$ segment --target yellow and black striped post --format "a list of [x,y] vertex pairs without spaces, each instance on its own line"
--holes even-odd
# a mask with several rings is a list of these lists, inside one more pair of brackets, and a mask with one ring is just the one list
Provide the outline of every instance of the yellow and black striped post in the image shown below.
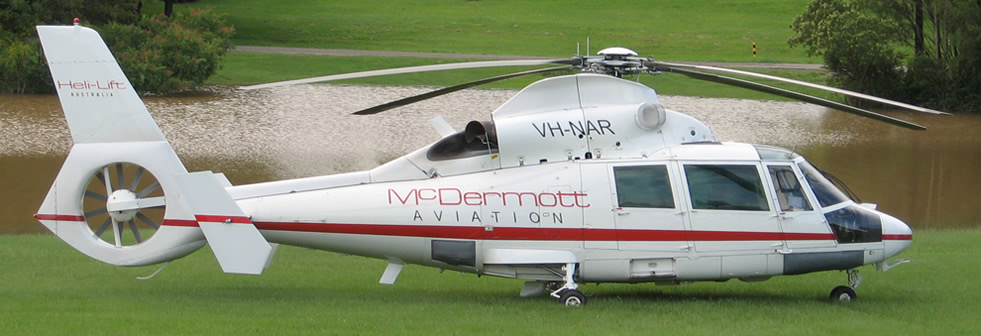
[[757,49],[756,42],[754,41],[752,42],[753,58],[756,58],[757,56]]

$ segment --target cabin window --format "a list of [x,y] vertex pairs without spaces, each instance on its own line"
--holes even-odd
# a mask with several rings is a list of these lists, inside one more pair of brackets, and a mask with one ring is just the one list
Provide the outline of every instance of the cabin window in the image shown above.
[[665,165],[653,165],[649,166],[636,166],[614,167],[614,176],[619,207],[660,208],[675,208],[674,199],[666,167]]
[[810,211],[812,208],[803,192],[797,176],[791,166],[769,166],[769,172],[776,194],[782,212],[803,211]]
[[693,209],[743,210],[756,211],[768,211],[769,207],[756,165],[684,165]]
[[803,173],[806,181],[810,186],[821,207],[826,207],[840,203],[850,199],[842,192],[815,167],[808,162],[804,161],[799,163],[798,165]]

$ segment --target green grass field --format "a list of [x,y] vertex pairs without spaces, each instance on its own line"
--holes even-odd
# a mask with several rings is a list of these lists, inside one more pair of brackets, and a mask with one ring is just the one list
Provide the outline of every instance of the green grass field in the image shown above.
[[[672,0],[654,2],[641,0],[579,1],[528,1],[506,0],[484,1],[451,0],[374,1],[274,0],[203,0],[193,3],[175,5],[177,11],[208,7],[225,15],[229,24],[236,28],[235,44],[304,47],[566,57],[575,54],[577,42],[585,53],[587,37],[594,52],[606,46],[627,46],[642,54],[669,60],[712,61],[755,61],[814,63],[800,48],[791,49],[785,41],[792,35],[788,25],[806,8],[808,0],[763,0],[745,1],[705,0],[696,1]],[[162,12],[162,1],[145,1],[144,13]],[[755,40],[758,47],[758,57],[753,59],[752,44]]]
[[[540,56],[564,58],[575,54],[577,42],[585,54],[587,36],[593,52],[607,46],[627,46],[641,54],[667,60],[700,61],[820,63],[819,59],[806,56],[800,48],[791,48],[785,43],[792,33],[787,26],[806,8],[807,0],[779,1],[665,1],[657,2],[622,0],[605,2],[601,5],[591,2],[453,1],[378,1],[356,2],[304,0],[285,2],[204,0],[194,3],[176,5],[178,11],[205,8],[224,14],[229,24],[236,28],[235,44],[327,48]],[[298,55],[279,55],[233,52],[225,57],[222,70],[208,81],[212,84],[231,85],[250,84],[347,72],[428,64],[456,62],[468,60],[383,57],[341,57]],[[786,100],[779,97],[731,87],[692,80],[681,76],[663,75],[653,78],[645,75],[644,82],[655,87],[662,94],[696,96]],[[525,69],[512,68],[456,71],[383,77],[351,81],[347,83],[401,85],[447,86]],[[827,71],[761,71],[767,73],[827,84]],[[519,89],[542,77],[534,76],[495,83],[483,87]],[[162,2],[146,2],[145,13],[161,12]],[[758,57],[753,57],[752,42],[758,45]],[[821,93],[822,98],[837,98]],[[817,91],[803,90],[811,95]]]
[[977,320],[981,306],[981,229],[917,231],[913,247],[900,257],[916,260],[885,273],[863,266],[864,283],[858,289],[859,301],[842,306],[825,300],[832,287],[846,283],[844,272],[825,272],[798,276],[778,277],[762,283],[726,282],[661,287],[650,284],[586,284],[582,288],[591,301],[584,308],[565,307],[545,298],[518,298],[521,281],[445,272],[409,264],[393,287],[376,284],[386,262],[284,246],[280,248],[270,269],[260,276],[223,275],[207,247],[170,265],[155,278],[144,282],[134,278],[152,273],[156,267],[118,268],[89,259],[50,235],[0,235],[0,260],[5,260],[0,275],[0,329],[4,335],[125,334],[318,334],[356,335],[361,334],[463,334],[524,335],[585,334],[620,335],[636,334],[809,335],[847,334],[852,335],[978,335],[981,327]]
[[[339,73],[429,64],[463,62],[469,60],[459,59],[395,58],[387,57],[348,57],[305,55],[286,55],[233,52],[225,57],[223,68],[208,81],[214,84],[228,85],[251,84],[317,76]],[[642,82],[656,89],[659,94],[693,96],[777,100],[788,100],[781,97],[740,88],[690,79],[684,76],[671,74],[656,75],[642,75]],[[398,75],[339,81],[333,83],[391,85],[434,86],[450,86],[475,80],[529,69],[525,68],[487,68]],[[827,85],[829,79],[827,70],[771,70],[755,69],[751,71]],[[532,75],[480,86],[486,88],[520,89],[535,81],[543,79],[548,75]],[[840,99],[823,91],[763,80],[755,80],[761,83],[794,90],[828,99]]]

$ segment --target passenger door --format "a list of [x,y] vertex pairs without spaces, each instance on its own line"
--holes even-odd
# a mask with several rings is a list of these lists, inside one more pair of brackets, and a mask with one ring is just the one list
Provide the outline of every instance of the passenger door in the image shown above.
[[746,251],[758,251],[770,253],[783,247],[783,241],[780,223],[775,211],[771,208],[767,191],[761,176],[764,176],[761,164],[740,162],[736,163],[725,162],[715,163],[691,162],[682,162],[680,171],[684,174],[686,196],[690,209],[688,218],[692,229],[691,236],[697,252]]
[[690,248],[688,232],[680,206],[681,202],[673,186],[671,177],[676,174],[670,165],[663,163],[657,164],[646,163],[642,164],[620,165],[610,167],[614,182],[614,193],[613,197],[617,238],[620,250],[630,250],[676,252],[687,253]]

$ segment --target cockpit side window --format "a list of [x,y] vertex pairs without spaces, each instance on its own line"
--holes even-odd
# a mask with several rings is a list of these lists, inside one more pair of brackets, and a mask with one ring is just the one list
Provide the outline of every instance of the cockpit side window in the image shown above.
[[756,211],[766,211],[770,209],[765,194],[760,175],[755,165],[699,165],[684,165],[693,209],[745,210]]
[[804,175],[805,179],[810,186],[821,207],[826,207],[840,203],[850,199],[842,192],[818,170],[812,165],[806,161],[802,161],[798,165]]
[[666,165],[646,165],[644,166],[632,166],[614,167],[614,176],[616,187],[618,206],[623,207],[658,208],[675,208],[674,199]]
[[782,212],[803,211],[810,211],[812,208],[802,189],[796,174],[791,166],[769,166],[768,168],[771,180]]

